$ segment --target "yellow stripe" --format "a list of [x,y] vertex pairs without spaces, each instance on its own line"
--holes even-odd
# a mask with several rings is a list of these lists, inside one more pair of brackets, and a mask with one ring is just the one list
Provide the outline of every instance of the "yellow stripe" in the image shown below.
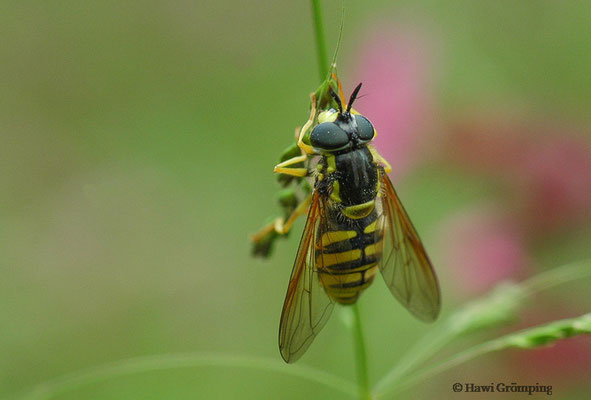
[[[378,270],[377,264],[373,263],[368,267],[367,265],[361,268],[354,270],[349,274],[337,275],[332,275],[329,273],[320,275],[320,279],[324,287],[325,287],[330,291],[342,291],[352,289],[358,289],[367,287],[373,280]],[[329,286],[340,285],[360,281],[363,277],[365,281],[364,284],[353,288],[334,288]]]
[[360,272],[355,273],[340,275],[322,274],[320,279],[322,280],[322,284],[329,290],[343,290],[340,288],[333,288],[329,286],[338,285],[360,281],[362,276]]
[[[375,263],[363,273],[354,273],[343,275],[320,274],[321,283],[325,288],[327,294],[341,304],[350,304],[355,302],[359,294],[372,284],[379,267]],[[350,288],[340,288],[330,287],[333,285],[341,285],[347,283],[360,282],[363,276],[364,283],[358,286]]]
[[366,281],[372,281],[376,274],[379,268],[377,267],[377,263],[373,268],[369,269],[365,272],[364,277]]
[[351,288],[328,288],[329,293],[330,292],[336,292],[342,295],[343,294],[347,294],[351,293],[360,292],[370,286],[373,281],[367,281],[362,284],[362,285]]
[[320,243],[317,243],[316,248],[320,248],[320,245],[324,246],[328,246],[335,243],[347,240],[353,238],[357,236],[357,231],[332,231],[323,234]]
[[378,219],[375,220],[375,221],[367,226],[366,227],[363,232],[366,233],[371,233],[375,231],[377,227]]
[[367,271],[377,266],[377,262],[366,264],[356,268],[344,271],[341,272],[343,273],[337,274],[339,273],[334,273],[329,269],[324,269],[320,268],[319,267],[318,272],[324,275],[329,275],[337,277],[342,277],[348,275]]
[[361,250],[357,249],[339,253],[329,254],[320,254],[316,261],[317,265],[323,267],[327,267],[338,264],[356,260],[361,258]]
[[331,154],[329,154],[326,156],[328,168],[327,166],[327,172],[328,174],[332,173],[336,171],[336,167],[335,156]]
[[332,183],[333,189],[331,195],[331,199],[336,202],[339,203],[342,201],[340,197],[340,185],[338,181],[336,180]]
[[366,271],[378,265],[376,264],[378,263],[369,263],[371,264],[366,264],[360,267],[346,271],[349,272],[353,273],[357,272],[361,272]]
[[376,253],[376,246],[377,245],[373,244],[366,247],[365,247],[364,251],[366,256],[368,256],[375,255]]
[[371,200],[362,204],[347,207],[342,211],[346,216],[352,219],[359,219],[368,216],[374,208],[375,200]]

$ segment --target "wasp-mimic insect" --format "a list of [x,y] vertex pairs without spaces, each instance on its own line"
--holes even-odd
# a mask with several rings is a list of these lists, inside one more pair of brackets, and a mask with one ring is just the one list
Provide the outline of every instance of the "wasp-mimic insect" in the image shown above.
[[[270,224],[253,237],[256,255],[268,256],[274,238],[286,235],[297,217],[307,212],[308,216],[291,275],[281,317],[279,336],[279,345],[282,357],[289,364],[302,356],[327,321],[336,302],[345,305],[355,304],[361,294],[372,282],[379,269],[392,294],[415,316],[426,321],[434,321],[440,310],[440,292],[438,282],[429,258],[387,174],[392,169],[387,161],[381,157],[372,144],[377,132],[369,120],[351,108],[362,85],[356,87],[345,106],[342,100],[342,91],[335,74],[333,79],[338,85],[340,96],[330,87],[329,91],[338,109],[316,110],[316,96],[312,93],[310,118],[297,135],[297,149],[285,153],[294,156],[277,165],[274,170],[282,177],[285,187],[292,178],[301,184],[306,197],[299,202],[294,192],[285,192],[281,199],[286,215]],[[314,177],[314,188],[305,185],[305,177]]]

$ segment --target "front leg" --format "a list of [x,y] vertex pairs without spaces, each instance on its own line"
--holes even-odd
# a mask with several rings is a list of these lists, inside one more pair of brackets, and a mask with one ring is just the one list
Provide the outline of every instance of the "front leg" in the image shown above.
[[317,154],[312,146],[304,143],[303,140],[307,132],[312,126],[316,117],[316,102],[317,102],[315,94],[311,93],[310,97],[311,101],[311,105],[310,114],[309,118],[302,128],[299,133],[298,141],[298,145],[303,152],[310,155]]
[[312,194],[309,194],[306,199],[297,205],[287,217],[279,217],[264,227],[258,232],[251,236],[251,239],[253,243],[253,254],[261,256],[266,258],[270,255],[274,241],[279,237],[285,237],[290,231],[295,221],[302,215],[307,214],[311,203]]
[[302,155],[291,158],[278,164],[274,168],[274,172],[277,173],[282,174],[299,177],[305,177],[309,175],[309,172],[307,168],[303,168],[297,167],[296,168],[290,167],[291,165],[301,163],[306,161],[308,157],[306,154],[302,154]]

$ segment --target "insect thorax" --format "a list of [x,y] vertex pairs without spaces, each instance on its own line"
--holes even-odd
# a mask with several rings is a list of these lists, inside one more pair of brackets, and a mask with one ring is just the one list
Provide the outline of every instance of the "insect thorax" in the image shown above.
[[318,176],[316,183],[316,188],[326,195],[335,206],[342,209],[345,216],[354,219],[362,218],[370,213],[373,209],[378,190],[378,168],[368,147],[364,145],[357,148],[342,152],[325,154],[322,157],[317,166]]

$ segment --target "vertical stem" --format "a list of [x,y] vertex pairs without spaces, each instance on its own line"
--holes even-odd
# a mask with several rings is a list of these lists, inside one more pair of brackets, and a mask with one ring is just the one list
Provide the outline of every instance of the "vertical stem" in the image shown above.
[[369,383],[367,363],[367,357],[359,307],[357,302],[352,307],[354,317],[352,326],[356,363],[355,365],[357,374],[360,393],[360,399],[365,400],[372,400]]
[[415,343],[412,347],[410,347],[392,369],[375,384],[373,388],[376,393],[380,393],[384,388],[394,386],[414,368],[421,363],[429,358],[447,344],[453,340],[455,331],[447,323],[442,330],[433,330]]
[[326,47],[325,38],[322,15],[321,9],[320,0],[311,0],[315,31],[318,63],[320,77],[321,82],[327,77],[328,71],[328,61],[326,53]]
[[[356,361],[355,366],[357,374],[360,398],[362,400],[371,400],[372,398],[369,383],[367,363],[367,358],[359,308],[358,304],[356,303],[352,306],[353,314],[352,329],[354,342],[355,356]],[[322,81],[326,80],[328,73],[328,58],[327,60],[323,23],[320,4],[320,0],[311,0],[314,22],[320,79]]]

